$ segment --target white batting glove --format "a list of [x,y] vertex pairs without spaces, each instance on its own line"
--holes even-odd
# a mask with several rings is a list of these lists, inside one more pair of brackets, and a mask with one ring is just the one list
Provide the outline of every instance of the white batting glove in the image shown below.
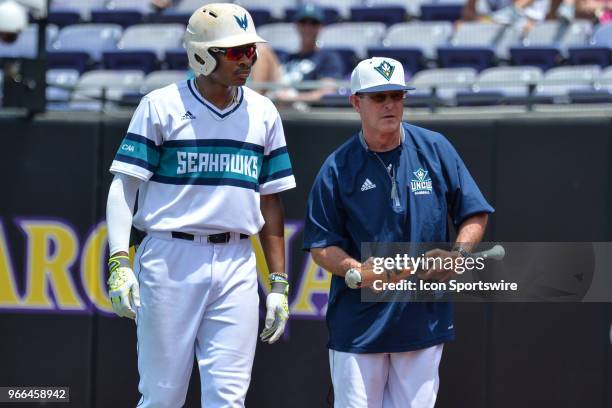
[[113,310],[117,316],[135,319],[136,315],[136,309],[140,307],[139,284],[130,266],[128,257],[123,255],[111,257],[108,262],[109,268],[111,273],[107,283],[109,287],[109,295]]
[[272,285],[271,293],[267,295],[266,304],[267,311],[265,321],[265,326],[260,335],[260,339],[265,342],[272,344],[278,340],[285,330],[286,323],[289,317],[288,298],[288,293],[289,285],[284,274],[271,274],[270,277]]

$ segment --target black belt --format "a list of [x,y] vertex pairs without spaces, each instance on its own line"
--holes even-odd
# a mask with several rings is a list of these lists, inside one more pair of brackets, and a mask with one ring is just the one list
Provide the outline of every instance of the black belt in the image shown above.
[[[207,242],[214,244],[220,244],[229,242],[231,238],[231,232],[225,232],[223,233],[213,234],[207,236]],[[187,233],[181,232],[171,232],[172,238],[174,238],[192,241],[196,240],[195,239],[195,235]],[[241,233],[240,235],[240,239],[246,239],[250,236]]]

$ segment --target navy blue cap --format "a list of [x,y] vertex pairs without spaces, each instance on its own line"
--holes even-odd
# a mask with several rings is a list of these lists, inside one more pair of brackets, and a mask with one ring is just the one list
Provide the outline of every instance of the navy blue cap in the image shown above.
[[294,19],[294,21],[299,21],[305,19],[311,19],[323,23],[325,19],[325,15],[323,9],[317,5],[312,3],[308,3],[299,7],[296,12]]

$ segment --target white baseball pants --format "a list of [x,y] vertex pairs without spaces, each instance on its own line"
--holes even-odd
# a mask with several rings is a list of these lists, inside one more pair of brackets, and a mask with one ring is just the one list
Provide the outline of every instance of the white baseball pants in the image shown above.
[[207,408],[242,408],[250,381],[259,321],[256,264],[250,241],[232,233],[231,241],[224,244],[209,244],[204,237],[191,241],[171,238],[170,234],[156,233],[145,237],[135,256],[134,270],[140,285],[141,306],[137,312],[139,390],[142,396],[137,406],[141,408],[178,408],[184,406],[195,353],[201,377],[201,404]]
[[341,352],[333,350],[329,350],[330,365],[335,401],[334,408],[430,408],[434,407],[439,386],[438,370],[443,348],[442,344],[415,351],[397,353],[374,353],[362,354]]

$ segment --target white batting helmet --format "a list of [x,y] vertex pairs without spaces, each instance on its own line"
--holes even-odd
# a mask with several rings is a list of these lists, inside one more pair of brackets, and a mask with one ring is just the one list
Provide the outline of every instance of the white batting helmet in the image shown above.
[[257,35],[253,21],[247,10],[235,4],[225,3],[213,3],[201,7],[195,11],[189,20],[184,39],[184,46],[187,51],[190,67],[196,75],[201,74],[206,76],[213,72],[217,64],[215,57],[208,50],[215,47],[226,48],[266,41]]

